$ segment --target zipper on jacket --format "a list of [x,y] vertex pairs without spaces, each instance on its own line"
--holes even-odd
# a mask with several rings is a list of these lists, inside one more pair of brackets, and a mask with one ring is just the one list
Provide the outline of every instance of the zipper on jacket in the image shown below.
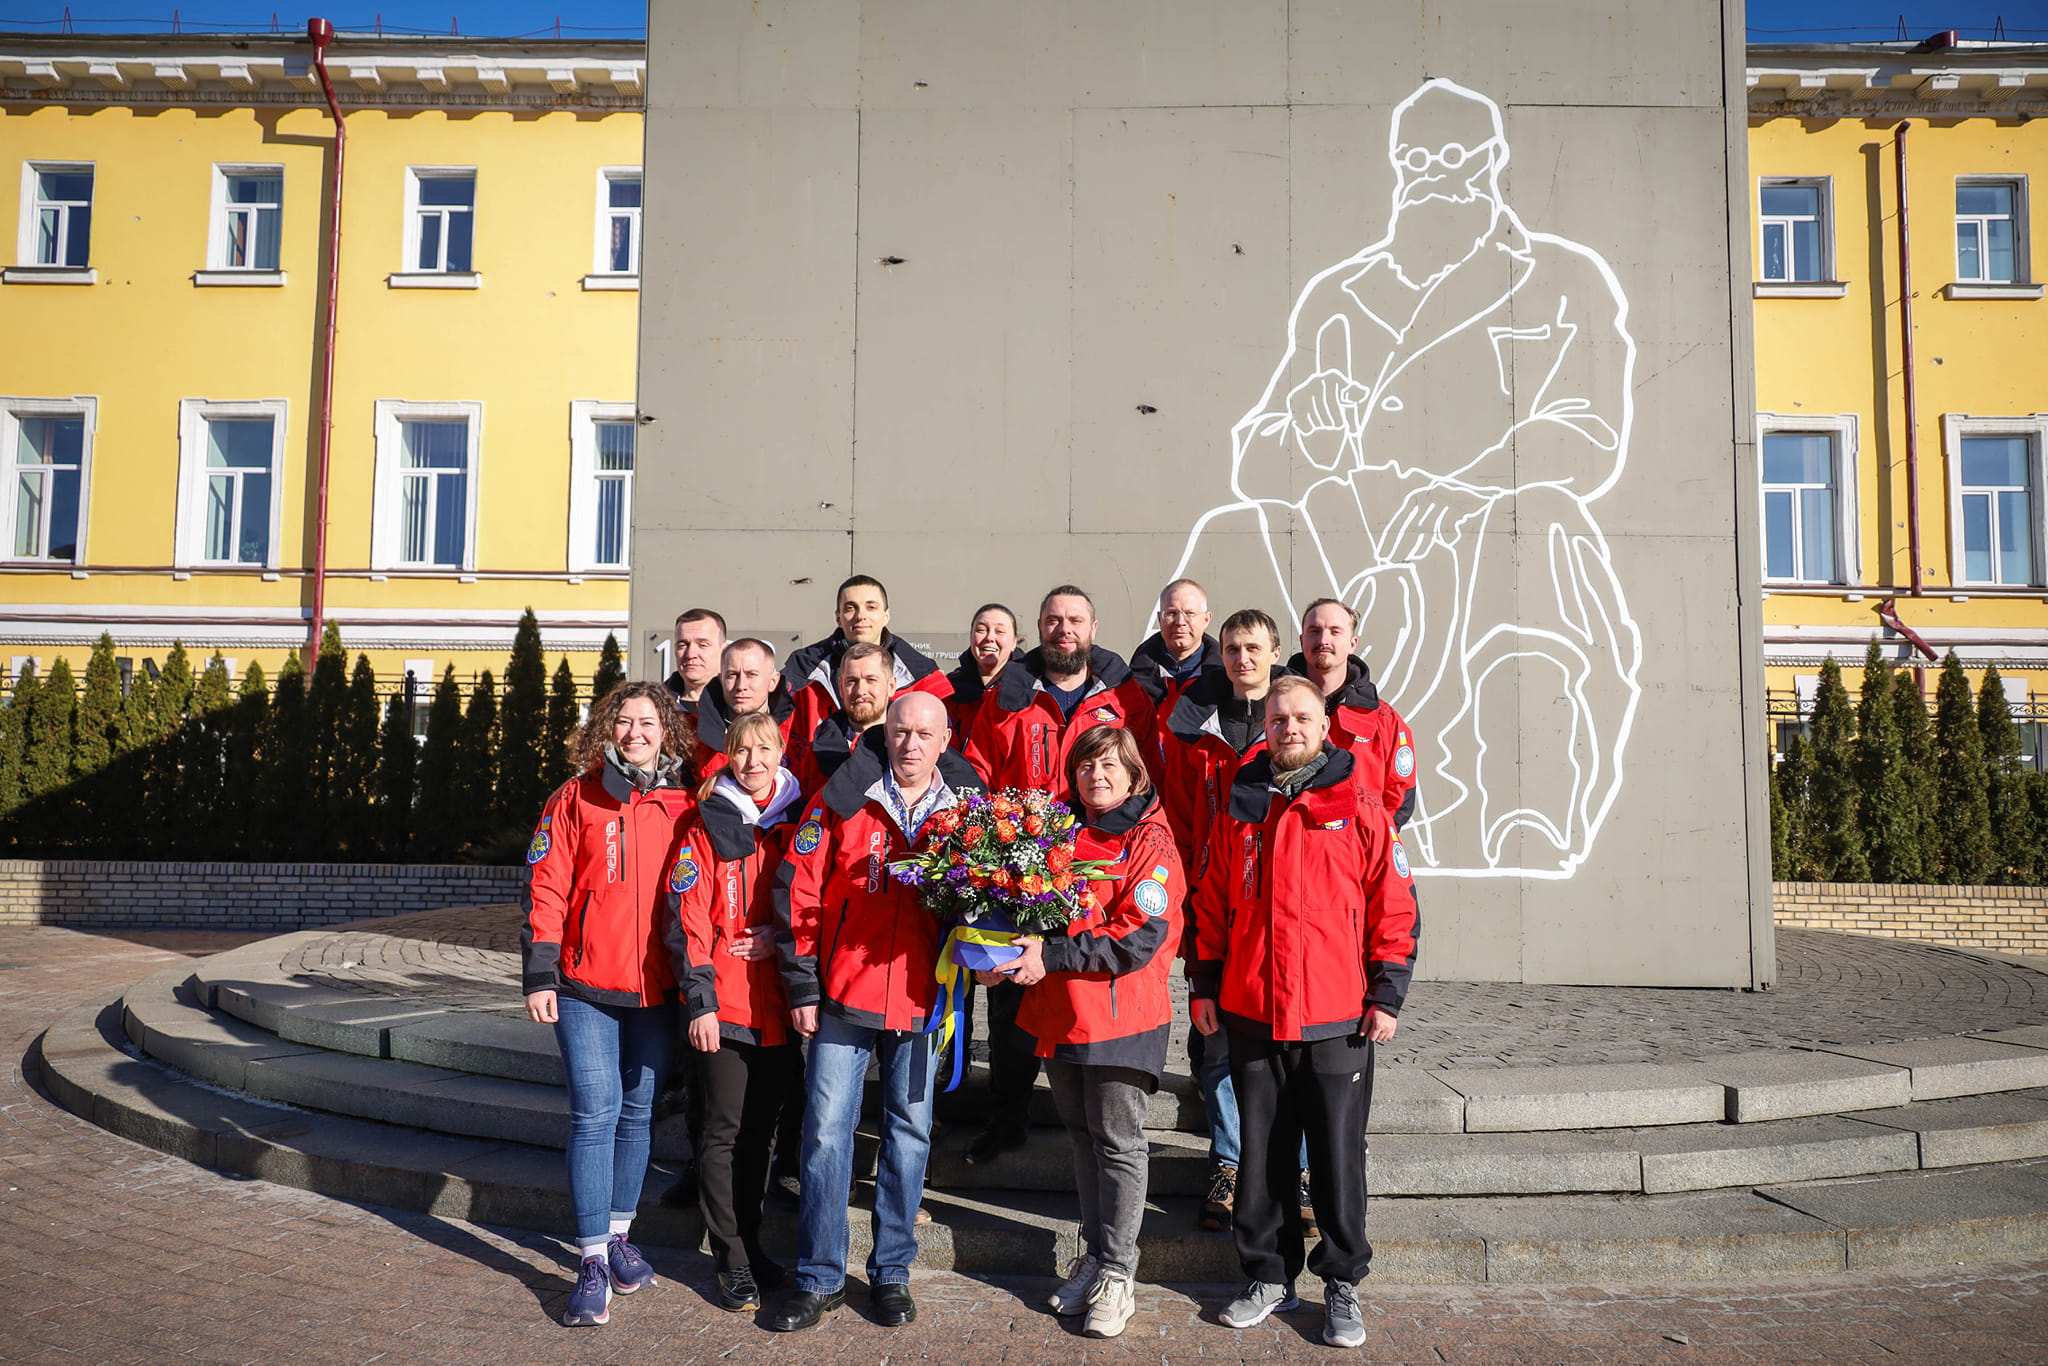
[[594,895],[594,891],[586,890],[581,906],[578,910],[576,921],[576,940],[571,962],[572,966],[580,967],[584,954],[584,943],[589,906]]
[[1118,1017],[1117,986],[1117,977],[1112,976],[1109,983],[1109,995],[1110,1013],[1113,1020]]

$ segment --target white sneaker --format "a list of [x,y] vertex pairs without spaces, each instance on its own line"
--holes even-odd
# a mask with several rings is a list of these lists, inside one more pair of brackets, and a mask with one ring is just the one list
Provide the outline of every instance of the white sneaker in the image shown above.
[[1274,1312],[1292,1311],[1300,1306],[1292,1284],[1284,1285],[1254,1281],[1249,1283],[1243,1293],[1224,1308],[1220,1316],[1222,1323],[1234,1329],[1247,1329],[1262,1322]]
[[1326,1344],[1349,1349],[1363,1344],[1366,1335],[1355,1283],[1333,1279],[1325,1282],[1325,1323],[1322,1336]]
[[1092,1292],[1102,1272],[1101,1262],[1092,1255],[1084,1255],[1074,1266],[1072,1274],[1048,1299],[1049,1305],[1058,1316],[1072,1316],[1082,1313],[1088,1306]]
[[1122,1333],[1135,1312],[1134,1288],[1130,1277],[1111,1271],[1104,1271],[1096,1281],[1091,1293],[1083,1332],[1086,1337],[1100,1339],[1114,1338]]

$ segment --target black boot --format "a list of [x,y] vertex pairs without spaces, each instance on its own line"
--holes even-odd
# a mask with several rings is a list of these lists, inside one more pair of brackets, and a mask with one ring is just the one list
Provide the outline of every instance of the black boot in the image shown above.
[[801,1291],[793,1292],[785,1299],[772,1316],[769,1326],[774,1332],[795,1332],[816,1326],[826,1314],[843,1306],[845,1302],[844,1286],[827,1294]]

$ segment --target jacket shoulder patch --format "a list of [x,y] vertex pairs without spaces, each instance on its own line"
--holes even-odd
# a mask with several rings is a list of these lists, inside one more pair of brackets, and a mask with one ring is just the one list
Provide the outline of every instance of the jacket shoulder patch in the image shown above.
[[1134,892],[1134,899],[1137,905],[1149,917],[1159,917],[1167,912],[1170,901],[1168,890],[1162,882],[1148,878],[1138,884]]
[[1399,839],[1395,837],[1391,844],[1391,856],[1395,869],[1402,878],[1410,878],[1411,874],[1409,862],[1404,847]]
[[527,850],[527,861],[530,865],[537,864],[545,858],[551,846],[551,837],[550,833],[551,815],[543,815]]
[[694,859],[693,846],[685,845],[680,850],[670,875],[670,889],[679,895],[691,891],[699,880],[700,870]]
[[1411,777],[1415,768],[1415,757],[1413,748],[1404,743],[1398,749],[1394,757],[1393,766],[1397,774],[1403,778]]
[[807,855],[814,851],[822,841],[822,826],[820,820],[814,814],[799,827],[793,842],[793,848],[798,854]]

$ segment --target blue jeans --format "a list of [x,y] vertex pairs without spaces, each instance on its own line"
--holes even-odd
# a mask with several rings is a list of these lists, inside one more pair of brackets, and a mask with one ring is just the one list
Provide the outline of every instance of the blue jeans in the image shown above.
[[923,1192],[930,1141],[936,1055],[932,1036],[869,1029],[820,1011],[818,1030],[810,1042],[807,1071],[807,1108],[804,1121],[796,1289],[820,1294],[838,1290],[845,1282],[854,1132],[862,1101],[864,1079],[871,1055],[880,1054],[882,1088],[882,1119],[867,1275],[870,1285],[909,1284],[909,1266],[916,1256],[915,1219]]
[[[1188,1051],[1208,1118],[1213,1163],[1237,1168],[1240,1160],[1240,1120],[1230,1068],[1227,1031],[1220,1029],[1215,1035],[1205,1036],[1191,1027]],[[1305,1138],[1300,1153],[1300,1169],[1309,1169]]]
[[613,1216],[630,1217],[639,1203],[651,1145],[651,1111],[659,1088],[666,1075],[680,1026],[674,1004],[645,1007],[598,1005],[561,993],[555,1030],[568,1090],[571,1129],[566,1155],[576,1240],[583,1245],[606,1237]]

